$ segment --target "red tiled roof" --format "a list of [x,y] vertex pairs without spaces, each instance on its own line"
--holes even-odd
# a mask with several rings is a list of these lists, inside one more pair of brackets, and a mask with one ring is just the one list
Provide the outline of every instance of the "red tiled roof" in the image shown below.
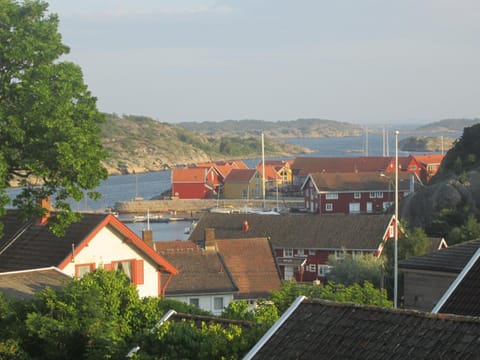
[[414,158],[419,162],[425,165],[434,164],[441,164],[442,160],[443,162],[444,155],[438,154],[430,154],[428,155],[413,155]]
[[251,298],[266,297],[270,291],[280,289],[280,277],[271,246],[267,238],[244,238],[240,239],[216,240],[216,245],[221,256],[239,289],[239,293],[238,298],[250,299]]
[[208,168],[176,168],[172,170],[172,183],[206,183],[206,176],[208,172]]
[[[274,166],[272,165],[265,165],[265,180],[269,181],[281,179],[281,177],[277,172]],[[260,175],[261,174],[262,174],[263,167],[262,165],[258,165],[256,168]]]
[[222,161],[196,164],[197,167],[214,167],[219,173],[219,174],[225,178],[229,173],[232,169],[248,169],[248,167],[243,161],[239,160],[232,160],[228,161]]
[[224,183],[234,182],[235,183],[246,183],[250,182],[257,172],[257,170],[253,169],[232,169],[224,180]]

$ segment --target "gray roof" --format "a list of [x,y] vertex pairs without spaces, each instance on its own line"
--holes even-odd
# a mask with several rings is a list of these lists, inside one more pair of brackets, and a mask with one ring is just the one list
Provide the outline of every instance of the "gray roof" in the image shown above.
[[420,256],[416,256],[403,260],[399,262],[399,268],[406,269],[410,269],[430,271],[436,271],[454,273],[460,273],[476,251],[480,246],[480,239],[470,241],[458,244]]
[[456,280],[452,283],[450,287],[434,309],[434,313],[439,306],[438,313],[448,313],[460,315],[466,315],[480,317],[480,249],[478,249],[467,265],[458,276]]
[[57,289],[63,286],[68,281],[72,279],[69,276],[58,269],[54,267],[46,268],[11,272],[5,273],[0,273],[0,291],[10,298],[31,298],[37,292],[49,287]]
[[[203,215],[188,239],[197,243],[203,243],[205,236],[205,229],[214,227],[216,239],[235,239],[259,237],[265,237],[269,238],[274,248],[336,249],[346,248],[351,249],[377,250],[386,232],[391,219],[391,215],[366,215],[362,214],[354,215],[322,215],[304,214],[300,215],[294,214],[277,215],[239,214],[219,214],[210,213]],[[243,221],[248,221],[249,231],[243,231]]]
[[480,318],[440,314],[438,315],[413,311],[390,309],[342,303],[336,303],[318,300],[309,300],[300,298],[294,303],[245,357],[244,359],[300,359],[304,360],[329,359],[391,359],[395,360],[438,359],[478,359],[480,352]]

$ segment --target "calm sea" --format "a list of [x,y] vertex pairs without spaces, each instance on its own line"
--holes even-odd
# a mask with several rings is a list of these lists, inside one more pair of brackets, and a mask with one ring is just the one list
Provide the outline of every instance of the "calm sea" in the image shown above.
[[[113,176],[102,182],[97,191],[102,194],[102,198],[97,201],[86,199],[80,202],[72,202],[72,208],[78,211],[93,210],[99,210],[114,206],[117,201],[126,201],[141,197],[147,200],[158,196],[171,187],[171,171],[160,171],[140,174],[136,174]],[[366,138],[365,136],[336,138],[300,138],[284,139],[288,142],[312,149],[313,153],[304,156],[340,157],[355,156],[370,156],[395,155],[395,141],[394,136],[390,135],[388,143],[388,153],[384,148],[383,135],[371,134]],[[185,228],[190,226],[190,222],[182,222],[158,223],[152,223],[151,227],[154,233],[154,239],[158,241],[184,239],[188,237],[184,232]],[[146,225],[142,223],[136,223],[127,225],[139,235]],[[244,160],[249,167],[255,166],[260,161],[261,153],[259,158]],[[12,197],[19,193],[20,189],[9,189],[8,193]],[[412,134],[400,135],[399,140]],[[399,156],[404,156],[410,153],[399,152]]]

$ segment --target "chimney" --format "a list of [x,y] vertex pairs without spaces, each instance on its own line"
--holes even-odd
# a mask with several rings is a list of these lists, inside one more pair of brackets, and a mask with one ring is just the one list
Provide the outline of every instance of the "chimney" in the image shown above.
[[153,231],[150,229],[143,229],[142,232],[142,239],[146,244],[152,248],[154,247],[153,238]]
[[39,226],[43,226],[47,224],[48,220],[51,215],[51,213],[54,209],[51,203],[51,197],[49,196],[40,200],[40,205],[43,210],[44,208],[45,213],[43,214],[41,218],[37,218],[35,222],[35,224]]
[[208,250],[214,250],[216,245],[215,238],[215,229],[213,228],[206,228],[205,231],[205,249]]

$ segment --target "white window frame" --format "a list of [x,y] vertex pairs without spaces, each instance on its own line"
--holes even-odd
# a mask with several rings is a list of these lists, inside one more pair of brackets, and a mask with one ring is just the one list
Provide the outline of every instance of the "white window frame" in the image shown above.
[[304,256],[305,254],[305,249],[297,249],[297,255],[300,256]]
[[361,199],[361,192],[354,192],[354,199]]
[[307,265],[307,271],[312,272],[316,272],[317,270],[316,265],[315,263],[311,263]]
[[325,206],[325,211],[333,211],[333,203],[326,203]]
[[[352,213],[357,214],[361,212],[361,204],[357,202],[353,203],[349,203],[349,213]],[[352,206],[355,205],[355,211],[352,211]]]
[[324,277],[330,272],[331,266],[327,265],[323,265],[322,264],[318,265],[318,270],[317,275],[323,277]]
[[286,257],[293,257],[293,248],[284,248],[283,251],[283,256]]
[[369,194],[369,198],[372,199],[376,198],[376,192],[370,192]]
[[224,308],[224,301],[223,297],[214,297],[213,300],[213,309],[216,310],[223,310]]
[[384,197],[384,193],[382,192],[376,192],[375,195],[376,193],[376,198],[382,199]]
[[333,200],[338,199],[338,192],[329,192],[325,194],[325,199],[329,200]]
[[316,251],[311,249],[309,250],[308,251],[308,255],[314,255],[312,256],[316,255]]
[[198,298],[189,298],[189,304],[193,306],[199,307],[200,305],[200,299]]
[[346,251],[342,250],[335,250],[335,259],[338,260],[344,260],[346,256]]

